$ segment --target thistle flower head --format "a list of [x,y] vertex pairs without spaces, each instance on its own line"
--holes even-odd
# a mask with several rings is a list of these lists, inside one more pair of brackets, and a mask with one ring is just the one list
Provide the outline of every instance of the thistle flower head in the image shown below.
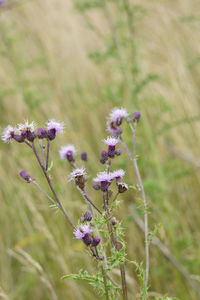
[[6,143],[9,143],[12,139],[15,133],[16,129],[10,125],[9,125],[3,130],[2,137],[1,135],[2,140]]
[[105,182],[112,182],[110,181],[114,178],[112,178],[112,174],[110,173],[104,172],[100,172],[96,175],[98,176],[92,180],[95,182],[100,182],[98,183]]
[[55,132],[56,133],[60,133],[58,132],[62,133],[64,129],[64,122],[60,122],[53,119],[51,120],[49,120],[46,122],[47,130],[50,130],[48,131],[54,130]]
[[28,120],[27,120],[23,123],[18,124],[18,128],[20,132],[28,132],[26,131],[30,132],[34,132],[35,128],[35,123],[33,120],[30,124]]
[[117,138],[113,137],[108,137],[108,138],[104,140],[104,143],[108,145],[109,146],[115,146],[119,141]]
[[85,224],[87,225],[82,225],[77,227],[74,231],[73,233],[76,239],[80,239],[84,238],[85,235],[92,233],[92,230],[89,225]]
[[70,173],[69,178],[70,182],[72,180],[74,180],[78,177],[85,177],[87,174],[85,168],[77,168],[75,169]]
[[[61,147],[61,148],[59,152],[61,159],[69,159],[67,160],[72,161],[74,160],[74,155],[75,155],[77,151],[74,145],[68,145]],[[71,157],[71,160],[70,159]]]
[[82,190],[84,190],[85,187],[86,177],[87,174],[84,168],[78,168],[74,170],[70,173],[69,178],[69,180],[71,180]]
[[120,170],[113,171],[111,174],[112,179],[116,179],[121,178],[125,175],[125,171],[122,169],[118,169]]
[[111,112],[109,115],[109,121],[116,123],[124,118],[127,118],[128,116],[128,111],[127,113],[126,109],[122,108],[118,108],[116,106]]

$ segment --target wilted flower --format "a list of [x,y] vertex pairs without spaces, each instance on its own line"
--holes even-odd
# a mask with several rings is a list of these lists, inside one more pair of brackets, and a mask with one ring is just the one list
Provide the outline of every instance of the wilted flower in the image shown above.
[[59,151],[61,159],[66,159],[70,162],[73,162],[75,160],[74,157],[77,151],[74,145],[68,145],[61,147],[60,151]]
[[85,235],[88,234],[92,233],[92,230],[89,225],[85,224],[87,225],[82,225],[76,228],[73,233],[74,233],[74,235],[76,239],[80,239],[84,238]]
[[94,182],[96,182],[100,183],[100,188],[102,191],[106,191],[108,188],[113,178],[112,177],[111,173],[107,172],[109,173],[105,172],[100,172],[96,175],[98,176],[92,180],[94,180]]
[[62,133],[64,129],[64,123],[62,122],[57,121],[52,119],[53,120],[50,120],[46,122],[47,128],[48,132],[47,130],[47,135],[50,140],[53,140],[56,136],[57,133]]
[[8,125],[3,131],[2,136],[3,137],[1,137],[4,142],[8,143],[13,139],[16,129],[10,125]]
[[119,193],[123,193],[127,191],[128,189],[128,185],[124,183],[120,182],[119,184],[118,182],[118,191]]
[[76,185],[81,189],[83,190],[85,186],[86,177],[87,173],[86,174],[85,168],[77,168],[75,169],[71,172],[69,176],[69,180],[73,180]]

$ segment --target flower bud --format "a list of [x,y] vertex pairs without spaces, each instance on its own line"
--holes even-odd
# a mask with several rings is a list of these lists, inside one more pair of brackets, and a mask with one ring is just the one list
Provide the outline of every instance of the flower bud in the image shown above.
[[95,190],[100,190],[100,188],[101,188],[99,184],[94,184],[92,185]]
[[24,142],[25,139],[24,136],[23,136],[20,134],[14,134],[13,137],[14,140],[20,143]]
[[92,219],[92,214],[88,211],[86,211],[83,216],[83,221],[91,221]]
[[134,111],[136,112],[133,112],[133,121],[135,122],[139,122],[141,115],[142,114],[138,111]]
[[101,241],[100,237],[94,237],[92,241],[92,246],[96,247],[100,242]]
[[82,152],[81,154],[81,158],[83,161],[87,161],[88,160],[87,153],[88,152]]
[[89,234],[85,234],[83,238],[82,239],[84,243],[88,246],[92,243],[92,239]]
[[122,150],[120,149],[116,149],[115,151],[115,155],[120,156],[122,152]]
[[55,139],[56,135],[56,129],[54,128],[51,129],[47,131],[47,136],[50,141]]
[[27,183],[31,183],[33,180],[31,177],[27,172],[28,171],[22,170],[19,172],[19,174]]
[[33,142],[35,138],[35,133],[28,130],[26,134],[26,138],[31,142]]
[[37,131],[37,135],[39,139],[42,139],[47,137],[47,132],[45,128],[39,127]]

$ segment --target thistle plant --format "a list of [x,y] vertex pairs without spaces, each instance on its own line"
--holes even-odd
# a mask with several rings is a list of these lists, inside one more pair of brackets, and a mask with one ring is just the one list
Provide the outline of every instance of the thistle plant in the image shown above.
[[[106,300],[113,299],[122,299],[127,300],[130,293],[132,299],[136,292],[132,290],[131,286],[127,287],[126,263],[130,261],[127,257],[127,247],[125,239],[125,232],[122,220],[116,214],[116,210],[120,205],[119,197],[129,190],[128,184],[124,182],[125,170],[115,168],[116,161],[120,159],[120,155],[125,155],[119,145],[124,146],[125,152],[133,165],[137,181],[137,185],[143,201],[144,213],[145,235],[145,269],[144,271],[139,263],[133,262],[140,271],[141,288],[140,299],[147,299],[148,295],[149,279],[149,240],[148,217],[148,205],[139,169],[137,164],[136,141],[136,130],[140,117],[140,112],[137,111],[130,114],[123,108],[114,108],[109,115],[107,121],[107,130],[110,135],[101,142],[106,146],[101,152],[99,156],[99,169],[95,177],[91,181],[86,167],[89,162],[89,157],[86,152],[82,152],[78,159],[78,152],[75,146],[70,144],[62,146],[59,152],[60,158],[68,163],[71,170],[66,179],[72,182],[79,192],[87,207],[79,220],[73,220],[68,210],[66,210],[55,188],[55,184],[51,177],[52,168],[50,161],[50,157],[51,145],[60,133],[64,132],[64,123],[54,120],[48,120],[45,127],[36,127],[35,123],[26,121],[16,127],[9,125],[3,130],[2,139],[5,142],[16,142],[29,148],[39,165],[48,184],[51,193],[43,189],[36,179],[25,170],[21,170],[19,174],[26,183],[32,184],[49,199],[53,207],[60,210],[71,229],[73,237],[83,242],[97,270],[95,275],[91,275],[86,271],[81,271],[77,274],[64,275],[62,278],[73,278],[77,280],[87,280],[96,290],[104,295]],[[123,137],[123,131],[125,126],[130,127],[133,137],[133,152],[129,149]],[[89,192],[90,188],[94,189],[96,194],[95,200],[91,197]],[[119,270],[119,274],[120,280],[116,280],[113,275],[115,270]]]

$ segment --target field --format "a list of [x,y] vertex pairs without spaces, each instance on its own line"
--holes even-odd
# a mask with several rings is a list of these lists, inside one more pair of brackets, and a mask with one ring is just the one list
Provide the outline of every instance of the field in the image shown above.
[[[67,179],[70,169],[67,163],[60,160],[58,152],[61,146],[67,144],[75,144],[80,152],[87,151],[89,159],[87,165],[90,176],[88,182],[90,192],[95,202],[101,205],[96,193],[91,187],[92,179],[98,171],[103,169],[99,162],[99,154],[102,149],[102,141],[106,136],[106,119],[113,106],[125,107],[129,111],[140,110],[141,119],[138,125],[137,150],[139,156],[138,161],[149,203],[150,230],[160,223],[156,242],[150,246],[150,299],[162,296],[176,297],[181,300],[197,300],[200,296],[200,220],[199,216],[200,202],[200,152],[200,68],[200,2],[195,0],[157,0],[147,1],[117,0],[113,1],[57,0],[23,0],[0,5],[0,118],[1,132],[7,124],[15,125],[25,120],[34,121],[41,126],[50,118],[65,122],[65,132],[52,143],[51,159],[53,163],[52,176],[65,207],[75,221],[86,208],[75,188]],[[32,185],[24,183],[18,175],[19,170],[25,169],[44,187],[48,189],[41,172],[28,148],[18,143],[7,144],[0,142],[1,169],[0,176],[1,193],[0,226],[0,298],[15,300],[30,300],[65,299],[76,300],[104,299],[87,282],[70,279],[61,280],[62,275],[74,273],[86,268],[90,274],[95,274],[95,266],[82,242],[74,239],[70,228],[65,222],[61,214],[50,207],[47,199]],[[119,213],[126,231],[125,237],[128,251],[128,259],[140,262],[144,260],[144,233],[138,225],[136,216],[140,202],[134,195],[134,190],[130,189],[123,198]],[[135,268],[132,264],[127,264],[127,280],[130,299],[135,299],[139,291],[139,283]],[[124,152],[115,165],[126,170],[126,182],[130,185],[135,184],[136,180],[128,159]],[[131,133],[127,130],[125,135],[128,145],[131,145]]]

